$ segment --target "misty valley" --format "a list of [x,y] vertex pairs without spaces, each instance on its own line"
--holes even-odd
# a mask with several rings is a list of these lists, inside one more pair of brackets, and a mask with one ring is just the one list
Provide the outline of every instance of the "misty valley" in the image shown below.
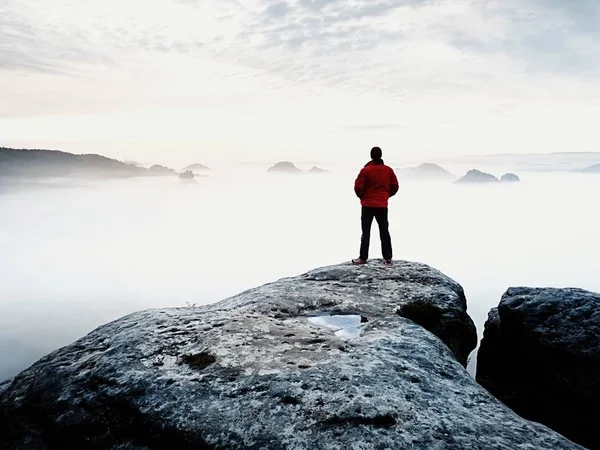
[[[271,164],[191,168],[204,175],[191,181],[172,176],[148,176],[111,179],[94,177],[4,178],[0,186],[0,237],[2,282],[0,288],[0,379],[10,377],[53,349],[68,344],[98,326],[141,309],[209,304],[269,281],[301,273],[315,267],[347,261],[357,254],[360,235],[360,211],[352,186],[358,167],[324,165],[329,173],[310,171],[310,165],[293,168],[306,173],[268,173]],[[481,336],[487,313],[509,286],[575,286],[599,292],[600,285],[595,258],[599,251],[600,204],[592,200],[600,185],[600,177],[567,171],[539,172],[519,169],[520,183],[481,183],[454,185],[445,173],[441,179],[415,179],[414,168],[404,180],[403,169],[398,169],[401,185],[399,193],[390,203],[390,227],[396,259],[422,261],[445,272],[465,286],[469,311]],[[468,161],[445,165],[452,173],[465,173],[472,167]],[[482,168],[500,176],[506,168],[487,164]],[[372,259],[382,257],[373,231]]]

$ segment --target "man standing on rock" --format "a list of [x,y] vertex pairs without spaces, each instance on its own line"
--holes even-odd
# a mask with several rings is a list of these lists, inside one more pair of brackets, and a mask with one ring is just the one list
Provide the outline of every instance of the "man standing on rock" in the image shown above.
[[397,178],[392,168],[385,165],[382,156],[382,150],[378,147],[372,147],[370,155],[372,160],[361,170],[355,182],[354,190],[357,196],[361,199],[362,211],[361,221],[362,225],[362,234],[359,258],[351,260],[356,265],[367,264],[369,251],[371,228],[373,217],[378,222],[383,257],[385,264],[392,265],[392,247],[388,219],[388,200],[397,193],[399,186]]

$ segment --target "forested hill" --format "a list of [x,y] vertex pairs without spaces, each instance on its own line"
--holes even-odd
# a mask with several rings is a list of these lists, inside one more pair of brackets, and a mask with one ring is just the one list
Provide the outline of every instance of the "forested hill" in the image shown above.
[[74,176],[121,177],[133,177],[150,174],[147,169],[95,154],[87,154],[77,155],[61,151],[47,150],[35,150],[15,149],[0,147],[0,176],[29,177],[57,177]]

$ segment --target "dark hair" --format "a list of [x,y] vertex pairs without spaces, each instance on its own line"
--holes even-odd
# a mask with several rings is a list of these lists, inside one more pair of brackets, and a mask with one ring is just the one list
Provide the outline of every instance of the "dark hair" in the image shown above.
[[378,160],[382,159],[382,151],[380,147],[373,147],[371,150],[370,155],[373,160]]

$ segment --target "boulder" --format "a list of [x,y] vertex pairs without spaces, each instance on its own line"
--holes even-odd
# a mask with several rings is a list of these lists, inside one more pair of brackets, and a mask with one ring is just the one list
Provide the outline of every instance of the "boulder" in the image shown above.
[[502,176],[500,181],[503,182],[520,182],[520,178],[515,174],[511,173],[507,173]]
[[301,171],[300,169],[296,167],[293,163],[285,161],[276,164],[268,169],[268,172],[292,173],[300,173]]
[[494,183],[500,181],[496,177],[488,173],[487,173],[474,169],[468,171],[466,175],[455,181],[455,183],[463,184],[470,183]]
[[43,358],[0,390],[0,444],[1,448],[64,449],[323,449],[576,449],[581,448],[545,427],[520,418],[479,386],[462,367],[476,342],[475,327],[466,312],[466,300],[461,286],[436,270],[421,264],[398,261],[392,268],[376,263],[358,267],[348,264],[327,267],[253,289],[219,303],[202,307],[156,310],[136,313],[101,327],[80,340]]
[[600,450],[600,295],[578,289],[510,288],[504,295],[498,307],[490,312],[478,355],[477,380],[495,396],[523,417],[546,425],[588,448]]
[[397,169],[398,176],[400,180],[425,180],[429,181],[438,180],[442,181],[445,180],[452,180],[456,177],[444,168],[436,164],[430,163],[424,163],[414,167]]

